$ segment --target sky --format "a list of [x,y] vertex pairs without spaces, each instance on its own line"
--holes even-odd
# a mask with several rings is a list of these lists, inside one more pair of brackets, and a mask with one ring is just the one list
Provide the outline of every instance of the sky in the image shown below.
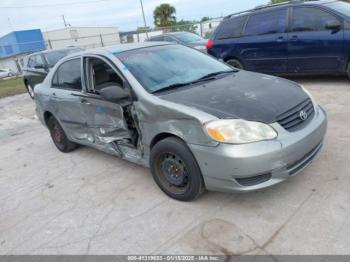
[[[139,26],[143,26],[142,14],[139,0],[45,0],[0,0],[0,36],[15,30],[33,29],[38,28],[45,31],[64,27],[62,15],[65,15],[67,22],[73,26],[109,26],[118,27],[120,31],[134,30]],[[175,7],[177,20],[198,20],[205,16],[216,17],[227,15],[232,13],[249,9],[262,4],[266,4],[269,0],[143,0],[143,3],[146,17],[147,25],[153,27],[153,11],[158,4],[169,3]]]

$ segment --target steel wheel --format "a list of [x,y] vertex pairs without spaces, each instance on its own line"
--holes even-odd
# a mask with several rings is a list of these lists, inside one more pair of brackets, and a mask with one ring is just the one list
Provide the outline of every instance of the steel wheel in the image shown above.
[[49,117],[51,118],[48,121],[48,126],[53,141],[58,150],[62,152],[67,153],[73,151],[78,146],[76,143],[69,141],[63,129],[60,125],[58,121],[53,117]]
[[169,137],[160,141],[153,146],[151,150],[150,161],[150,166],[153,178],[162,191],[169,196],[177,200],[184,201],[191,201],[197,198],[202,192],[203,194],[205,188],[203,178],[199,167],[191,151],[188,147],[185,142],[178,138],[174,137]]
[[182,194],[187,191],[190,184],[190,180],[188,175],[184,161],[177,155],[173,153],[167,152],[169,153],[164,153],[159,156],[157,163],[157,174],[162,185],[173,194]]

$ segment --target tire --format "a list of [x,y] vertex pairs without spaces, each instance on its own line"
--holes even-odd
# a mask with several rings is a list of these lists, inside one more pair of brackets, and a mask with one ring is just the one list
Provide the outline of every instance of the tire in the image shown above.
[[153,178],[162,191],[171,198],[182,201],[191,201],[197,198],[205,190],[204,183],[200,169],[191,151],[183,141],[175,137],[171,137],[160,141],[151,149],[150,165]]
[[347,74],[350,79],[350,60],[347,67]]
[[63,129],[59,123],[54,117],[50,117],[48,121],[48,126],[50,133],[52,139],[54,143],[58,150],[64,153],[68,153],[76,149],[79,146],[76,143],[69,141]]
[[230,59],[226,61],[227,64],[234,67],[238,69],[242,69],[243,70],[244,68],[242,64],[239,60],[235,59]]
[[34,88],[31,84],[27,82],[25,85],[28,93],[30,97],[30,98],[34,100],[35,96],[34,92]]

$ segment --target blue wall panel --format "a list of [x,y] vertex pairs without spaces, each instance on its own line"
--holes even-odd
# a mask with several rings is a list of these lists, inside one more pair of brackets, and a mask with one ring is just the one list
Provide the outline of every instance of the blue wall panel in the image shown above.
[[46,49],[45,43],[40,29],[33,29],[35,30],[16,31],[8,34],[0,38],[0,58],[2,58],[22,53],[41,51]]

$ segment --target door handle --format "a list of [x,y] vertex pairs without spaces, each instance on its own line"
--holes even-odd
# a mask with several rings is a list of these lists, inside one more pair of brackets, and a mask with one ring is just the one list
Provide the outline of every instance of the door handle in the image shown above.
[[290,39],[290,41],[298,41],[298,36],[294,35],[296,36],[292,36]]
[[81,99],[80,101],[82,104],[89,105],[92,103],[88,102],[89,101],[85,99]]
[[54,92],[51,94],[54,96],[56,96],[56,93]]

